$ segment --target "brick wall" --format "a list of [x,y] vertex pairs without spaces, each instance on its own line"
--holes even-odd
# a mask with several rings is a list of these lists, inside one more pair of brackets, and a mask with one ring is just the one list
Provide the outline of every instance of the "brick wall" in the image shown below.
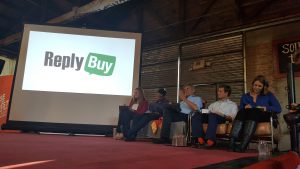
[[[276,74],[275,69],[275,64],[276,58],[274,53],[272,44],[273,40],[287,39],[300,36],[300,22],[268,28],[246,32],[246,50],[245,54],[246,60],[246,80],[247,90],[249,91],[252,81],[256,75],[261,74],[265,75],[269,81],[270,85],[270,90],[274,92],[280,103],[282,107],[282,112],[279,117],[282,134],[282,138],[285,138],[285,140],[279,143],[283,143],[283,147],[289,147],[289,142],[288,137],[283,137],[286,134],[288,134],[288,130],[286,124],[283,119],[284,114],[289,113],[285,106],[288,102],[288,94],[286,90],[287,84],[287,78],[283,77],[279,78]],[[296,99],[299,104],[300,102],[300,77],[296,77]]]
[[262,43],[255,45],[251,46],[247,46],[246,51],[246,76],[247,88],[250,89],[251,87],[252,80],[256,77],[256,75],[262,74],[266,76],[269,82],[271,87],[272,87],[274,82],[272,81],[274,80],[273,73],[273,64],[272,47],[272,43]]

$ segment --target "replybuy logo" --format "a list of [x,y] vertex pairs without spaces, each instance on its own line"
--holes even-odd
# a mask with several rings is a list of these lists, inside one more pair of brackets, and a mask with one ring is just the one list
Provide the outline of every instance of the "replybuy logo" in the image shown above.
[[94,53],[89,53],[87,60],[85,63],[85,65],[84,70],[92,74],[95,74],[103,76],[108,76],[112,75],[115,66],[116,58],[117,57],[113,56],[106,55]]
[[[111,76],[113,73],[116,61],[116,57],[102,54],[93,53],[89,53],[89,54],[85,62],[85,66],[84,69],[85,71],[91,73],[89,74],[94,74],[102,76]],[[51,66],[57,67],[61,67],[62,70],[65,70],[67,68],[72,68],[76,70],[77,71],[81,70],[82,65],[84,60],[84,57],[77,57],[73,52],[71,56],[68,56],[54,55],[54,53],[46,50],[45,55],[44,66],[48,66],[53,67]]]

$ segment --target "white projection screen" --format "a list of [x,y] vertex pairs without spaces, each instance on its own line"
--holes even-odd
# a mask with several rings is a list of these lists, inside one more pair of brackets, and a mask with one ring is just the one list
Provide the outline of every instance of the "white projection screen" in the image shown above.
[[27,24],[24,29],[12,96],[10,107],[8,122],[8,128],[26,128],[26,130],[40,130],[51,131],[50,127],[55,131],[68,131],[76,126],[80,128],[78,132],[80,133],[83,128],[94,130],[100,126],[116,126],[118,117],[118,109],[119,105],[128,104],[134,89],[139,85],[140,54],[141,46],[141,33],[136,33],[118,32],[98,30]]

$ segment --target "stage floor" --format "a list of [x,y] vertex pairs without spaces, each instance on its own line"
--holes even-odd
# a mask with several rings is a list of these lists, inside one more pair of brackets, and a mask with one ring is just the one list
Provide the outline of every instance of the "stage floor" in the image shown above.
[[[184,147],[174,147],[166,145],[159,145],[153,144],[149,141],[141,140],[134,142],[127,142],[114,139],[110,137],[97,137],[57,135],[47,135],[24,133],[10,133],[0,132],[0,148],[1,152],[0,163],[0,167],[7,169],[13,168],[40,169],[51,169],[55,168],[60,169],[76,168],[93,169],[106,168],[113,169],[121,168],[136,169],[134,168],[143,169],[164,168],[181,169],[198,168],[224,162],[229,162],[232,160],[250,158],[256,158],[257,152],[241,153],[229,152],[223,149],[211,149]],[[242,161],[240,161],[242,166]]]

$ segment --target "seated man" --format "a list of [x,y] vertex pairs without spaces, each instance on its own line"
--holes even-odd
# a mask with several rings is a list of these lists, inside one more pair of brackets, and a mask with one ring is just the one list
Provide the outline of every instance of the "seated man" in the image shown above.
[[[237,113],[238,109],[236,103],[232,102],[228,97],[230,96],[231,92],[231,87],[227,85],[220,85],[218,88],[218,101],[217,101],[213,103],[208,107],[209,113],[195,113],[192,118],[192,135],[193,139],[201,145],[202,145],[206,142],[207,146],[211,146],[215,145],[216,141],[216,133],[218,124],[225,123],[228,119],[228,121],[232,121],[235,117]],[[207,129],[206,134],[204,134],[203,127],[203,123],[208,121],[208,125]]]
[[156,101],[152,103],[150,103],[149,108],[149,110],[143,114],[141,118],[134,124],[133,123],[132,128],[130,128],[126,136],[125,137],[125,141],[134,141],[137,135],[138,131],[148,124],[150,121],[155,120],[162,116],[163,112],[165,106],[169,105],[170,103],[166,98],[167,91],[163,88],[162,88],[158,90],[156,96]]
[[[167,106],[164,111],[163,114],[163,121],[160,138],[158,139],[153,140],[153,143],[160,144],[169,144],[170,142],[170,138],[169,140],[170,134],[171,122],[176,122],[183,121],[187,122],[188,120],[188,114],[192,112],[193,111],[199,111],[202,107],[202,101],[200,97],[194,95],[195,91],[195,87],[189,84],[184,86],[183,90],[180,90],[179,95],[181,102],[174,107],[175,106]],[[176,108],[179,106],[181,108]]]

